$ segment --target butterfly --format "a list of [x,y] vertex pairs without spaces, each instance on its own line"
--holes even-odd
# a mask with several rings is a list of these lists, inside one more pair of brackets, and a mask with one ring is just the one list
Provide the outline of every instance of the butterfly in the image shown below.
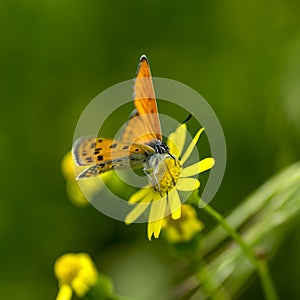
[[81,166],[91,166],[76,177],[79,179],[92,177],[116,168],[120,169],[129,167],[134,168],[142,168],[150,180],[153,186],[159,190],[159,181],[156,177],[157,167],[160,161],[164,159],[164,155],[168,154],[170,157],[175,158],[170,154],[168,145],[162,139],[161,127],[149,64],[146,56],[142,55],[140,59],[136,75],[134,82],[133,93],[135,109],[132,113],[122,132],[121,139],[117,140],[98,137],[83,137],[78,139],[73,146],[73,156],[77,164]]

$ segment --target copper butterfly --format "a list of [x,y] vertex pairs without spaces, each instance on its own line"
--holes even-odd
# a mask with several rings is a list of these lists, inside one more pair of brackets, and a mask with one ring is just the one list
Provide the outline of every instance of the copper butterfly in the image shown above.
[[149,178],[155,189],[159,190],[159,180],[156,175],[158,171],[157,166],[167,155],[173,158],[176,164],[175,158],[169,152],[169,148],[162,139],[161,127],[149,64],[146,56],[142,54],[138,67],[133,89],[134,102],[135,108],[124,128],[120,140],[95,137],[86,137],[80,138],[74,143],[73,150],[73,155],[77,164],[83,166],[91,166],[76,177],[79,179],[98,175],[114,168],[142,168]]

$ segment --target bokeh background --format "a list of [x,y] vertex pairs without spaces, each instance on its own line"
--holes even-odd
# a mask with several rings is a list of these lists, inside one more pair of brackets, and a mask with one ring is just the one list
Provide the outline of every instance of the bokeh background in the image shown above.
[[[81,251],[90,253],[101,271],[112,277],[117,292],[140,299],[158,298],[171,288],[178,265],[176,259],[166,251],[164,243],[160,240],[149,243],[146,238],[146,225],[136,224],[128,226],[104,216],[92,207],[78,208],[68,200],[61,171],[61,159],[71,146],[74,128],[83,109],[98,93],[119,82],[133,78],[140,55],[145,53],[149,58],[154,76],[170,78],[186,84],[203,95],[217,114],[224,130],[228,149],[228,162],[224,181],[212,204],[222,212],[228,212],[276,171],[300,158],[300,28],[299,24],[300,2],[291,0],[259,1],[218,0],[212,1],[94,1],[65,0],[61,1],[3,0],[0,4],[1,44],[0,48],[1,122],[0,130],[1,180],[0,224],[0,299],[54,299],[57,291],[57,283],[52,272],[54,260],[63,253]],[[271,265],[280,296],[284,299],[293,299],[300,294],[299,278],[300,274],[300,224],[296,223]],[[241,299],[262,299],[259,285],[255,283],[242,294]]]

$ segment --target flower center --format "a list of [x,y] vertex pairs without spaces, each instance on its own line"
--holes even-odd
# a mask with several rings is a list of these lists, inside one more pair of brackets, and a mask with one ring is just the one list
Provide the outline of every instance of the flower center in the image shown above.
[[160,161],[157,167],[157,171],[156,175],[157,181],[157,185],[153,188],[158,192],[162,195],[163,195],[168,191],[172,189],[176,184],[179,178],[181,171],[181,167],[180,163],[177,158],[167,157]]

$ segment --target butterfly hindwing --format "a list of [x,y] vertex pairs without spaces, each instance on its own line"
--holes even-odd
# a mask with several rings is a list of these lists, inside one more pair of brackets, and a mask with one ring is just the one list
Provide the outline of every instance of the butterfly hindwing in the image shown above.
[[108,171],[112,170],[114,168],[124,168],[129,167],[130,164],[129,163],[128,157],[125,157],[121,158],[116,161],[106,161],[102,163],[96,164],[90,167],[78,175],[77,179],[93,177],[105,172]]
[[110,170],[113,168],[113,164],[108,162],[105,164],[97,164],[92,166],[80,173],[77,177],[77,179],[93,177]]
[[109,171],[116,168],[119,169],[124,169],[130,167],[134,169],[143,167],[144,166],[145,158],[144,156],[134,154],[130,154],[129,157],[124,157],[111,161],[104,161],[103,163],[99,163],[92,166],[85,170],[81,173],[78,175],[77,179],[88,178],[96,176],[107,171]]

